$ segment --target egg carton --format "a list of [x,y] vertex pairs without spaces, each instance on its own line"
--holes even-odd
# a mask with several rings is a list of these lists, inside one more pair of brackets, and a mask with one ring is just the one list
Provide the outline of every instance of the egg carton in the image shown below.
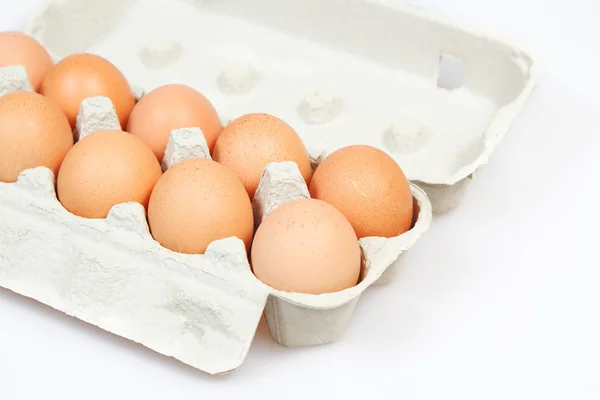
[[[415,207],[414,225],[410,231],[393,238],[370,237],[359,240],[364,258],[360,281],[356,286],[340,292],[316,295],[277,291],[263,284],[251,272],[244,243],[239,238],[228,238],[212,242],[203,255],[178,254],[162,247],[151,237],[144,207],[137,203],[126,203],[114,206],[105,219],[87,219],[70,214],[58,201],[55,190],[55,177],[48,168],[40,167],[22,171],[16,183],[0,183],[0,286],[45,304],[60,311],[211,374],[230,372],[243,362],[255,334],[260,318],[264,314],[272,338],[279,344],[290,347],[316,345],[334,342],[345,329],[361,294],[369,286],[388,282],[399,268],[401,257],[429,227],[432,216],[431,205],[425,193],[411,184]],[[266,165],[253,202],[256,225],[279,206],[295,199],[310,197],[307,186],[296,164],[290,161]],[[97,131],[121,128],[114,107],[108,98],[99,96],[86,99],[81,104],[74,133],[78,140]],[[211,158],[201,128],[192,127],[174,130],[171,134],[162,164],[164,171],[185,158]],[[23,68],[12,75],[13,87],[23,89],[28,78]]]
[[408,179],[425,190],[432,202],[434,214],[452,209],[460,202],[476,171],[487,162],[535,86],[539,73],[538,65],[529,51],[519,45],[415,8],[401,5],[398,0],[49,0],[28,21],[26,31],[42,43],[57,60],[75,52],[90,52],[106,57],[118,66],[132,83],[149,90],[168,83],[184,83],[198,89],[212,101],[225,120],[251,112],[266,112],[282,118],[296,129],[309,149],[329,153],[349,144],[368,144],[384,150],[400,164]]

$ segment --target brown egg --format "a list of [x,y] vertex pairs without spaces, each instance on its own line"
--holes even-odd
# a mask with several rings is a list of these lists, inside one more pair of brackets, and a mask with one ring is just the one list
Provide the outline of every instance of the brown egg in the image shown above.
[[15,182],[22,171],[33,167],[44,166],[52,170],[56,176],[63,159],[73,144],[73,135],[67,119],[58,107],[51,101],[36,93],[24,92],[15,92],[0,97],[0,181],[7,182]]
[[398,236],[411,228],[413,213],[413,199],[409,184],[401,168],[391,157],[381,150],[365,145],[354,145],[337,150],[326,158],[315,171],[310,186],[311,197],[323,200],[334,206],[343,213],[353,226],[359,238],[371,236],[386,237]]
[[42,82],[49,69],[53,66],[53,62],[49,54],[43,46],[33,38],[20,32],[6,31],[8,32],[0,32],[0,67],[8,66],[21,65],[25,67],[33,87],[35,91],[39,91]]
[[224,128],[216,143],[213,154],[214,160],[233,169],[244,185],[250,197],[253,198],[264,170],[268,163],[273,162],[292,161],[297,164],[306,182],[310,182],[312,171],[309,157],[306,148],[297,133],[285,122],[274,116],[261,113],[243,115],[236,119]]
[[253,217],[252,206],[242,184],[231,170],[211,160],[203,159],[186,159],[170,167],[158,181],[152,193],[148,208],[148,219],[152,235],[162,246],[176,252],[192,254],[203,254],[210,243],[217,240],[232,237],[237,237],[244,241],[248,250],[253,236]]
[[355,286],[359,279],[361,267],[361,250],[355,233],[351,225],[343,215],[331,205],[317,199],[298,199],[285,204],[277,208],[263,220],[256,233],[251,250],[251,260],[253,271],[257,278],[271,287],[281,291],[314,294],[335,292]]
[[105,218],[112,207],[125,202],[137,202],[146,207],[152,190],[162,173],[160,165],[149,148],[139,139],[125,132],[108,130],[97,132],[85,137],[73,146],[65,158],[59,172],[57,182],[57,192],[59,200],[66,209],[76,215],[88,218]]
[[124,75],[110,62],[104,58],[96,55],[83,53],[84,54],[74,54],[63,59],[59,62],[48,72],[41,86],[41,93],[57,102],[69,120],[70,124],[74,128],[81,103],[87,98],[97,96],[105,96],[112,101],[122,127],[126,126],[129,116],[135,104],[135,99],[130,86]]
[[127,131],[140,138],[153,150],[158,160],[162,161],[171,131],[175,129],[197,127],[202,130],[211,152],[216,140],[222,129],[222,125],[216,110],[209,100],[198,91],[188,86],[180,84],[169,84],[155,89],[141,98],[132,111],[128,124]]

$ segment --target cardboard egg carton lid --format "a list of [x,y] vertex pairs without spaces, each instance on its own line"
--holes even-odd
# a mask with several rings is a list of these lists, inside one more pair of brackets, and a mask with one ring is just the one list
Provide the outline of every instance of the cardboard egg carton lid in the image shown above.
[[425,190],[432,202],[434,213],[448,211],[458,204],[477,170],[487,162],[535,86],[539,75],[538,64],[530,51],[517,44],[415,8],[400,5],[398,0],[221,0],[217,1],[159,0],[96,1],[92,0],[48,0],[28,22],[26,32],[41,42],[56,59],[78,52],[92,52],[108,58],[123,71],[133,85],[148,90],[167,83],[185,83],[198,89],[209,98],[225,121],[250,112],[266,112],[277,116],[292,125],[301,136],[308,148],[329,153],[348,144],[368,144],[384,150],[398,162],[409,179]]

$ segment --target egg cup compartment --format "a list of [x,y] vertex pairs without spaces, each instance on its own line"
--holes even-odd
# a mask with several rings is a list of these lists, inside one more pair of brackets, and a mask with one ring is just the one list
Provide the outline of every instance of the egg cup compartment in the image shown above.
[[[265,318],[271,335],[275,342],[288,347],[319,345],[334,342],[345,330],[360,296],[369,286],[387,283],[395,276],[400,266],[402,255],[415,244],[418,239],[430,226],[432,215],[431,205],[424,191],[411,183],[411,189],[415,206],[412,228],[399,236],[391,238],[367,237],[359,240],[363,257],[363,267],[360,280],[355,286],[338,292],[315,295],[280,291],[272,288],[265,310]],[[279,206],[298,198],[310,198],[307,186],[296,164],[291,162],[269,164],[263,174],[253,204],[258,223]]]
[[28,22],[26,32],[42,43],[56,59],[78,52],[92,52],[108,58],[120,68],[132,83],[149,90],[168,83],[184,83],[196,88],[210,99],[224,118],[255,112],[265,112],[282,118],[298,132],[309,149],[324,149],[328,154],[348,144],[368,144],[384,150],[398,161],[409,180],[425,190],[432,201],[434,213],[447,212],[460,202],[475,172],[487,162],[536,84],[538,76],[537,61],[522,47],[471,28],[390,0],[215,0],[48,0]]

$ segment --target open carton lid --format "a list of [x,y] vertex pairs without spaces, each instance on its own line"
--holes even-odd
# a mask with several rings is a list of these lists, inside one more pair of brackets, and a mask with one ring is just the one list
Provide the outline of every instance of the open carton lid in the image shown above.
[[147,91],[168,83],[184,83],[197,89],[210,99],[225,122],[249,112],[265,112],[283,119],[299,133],[308,149],[328,153],[351,144],[367,144],[384,150],[399,163],[408,179],[426,191],[432,202],[434,213],[446,212],[456,206],[475,172],[487,162],[536,84],[539,73],[538,63],[530,52],[511,42],[390,0],[309,0],[284,2],[269,0],[171,1],[141,0],[113,1],[74,0],[48,0],[27,24],[26,32],[36,38],[57,59],[79,52],[91,52],[102,56],[116,64],[133,85]]

